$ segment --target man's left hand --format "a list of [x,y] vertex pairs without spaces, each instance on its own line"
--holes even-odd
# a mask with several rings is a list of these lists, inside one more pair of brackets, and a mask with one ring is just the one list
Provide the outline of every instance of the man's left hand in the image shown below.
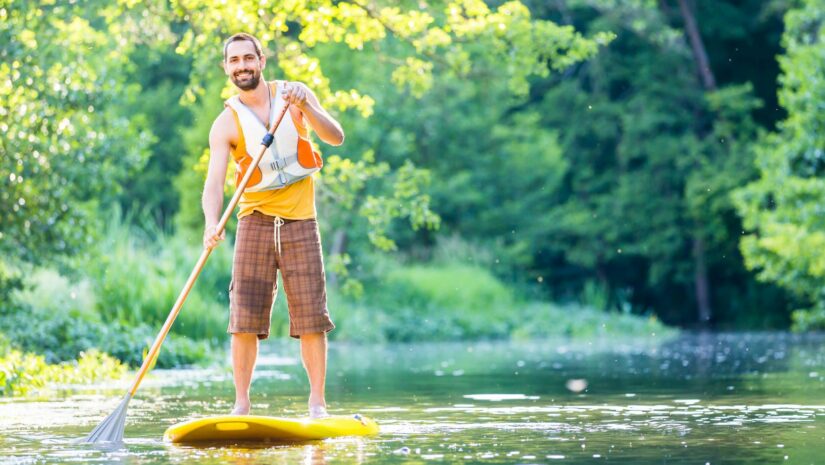
[[300,82],[287,82],[282,93],[283,98],[289,103],[296,106],[300,109],[303,109],[307,101],[308,96],[310,92],[307,86]]

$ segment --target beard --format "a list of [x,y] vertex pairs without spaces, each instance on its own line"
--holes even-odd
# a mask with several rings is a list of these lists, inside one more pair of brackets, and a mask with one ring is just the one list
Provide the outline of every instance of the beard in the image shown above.
[[[251,90],[256,88],[260,82],[261,76],[260,70],[247,69],[234,73],[231,78],[232,83],[242,90]],[[243,76],[238,77],[239,74],[243,74]],[[248,72],[252,74],[244,74]]]

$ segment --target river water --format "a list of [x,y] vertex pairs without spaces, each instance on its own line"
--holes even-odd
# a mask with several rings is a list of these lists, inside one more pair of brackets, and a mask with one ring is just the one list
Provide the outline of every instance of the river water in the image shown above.
[[[663,340],[491,342],[359,346],[332,342],[327,395],[332,414],[362,414],[378,420],[382,434],[366,438],[341,438],[311,443],[196,447],[165,444],[160,437],[169,425],[192,418],[226,413],[231,409],[232,387],[228,362],[215,369],[153,371],[129,406],[124,447],[114,451],[74,443],[116,408],[130,379],[89,387],[66,387],[43,393],[37,398],[0,400],[0,461],[5,464],[117,463],[130,464],[190,463],[213,464],[362,464],[417,463],[550,464],[554,463],[699,464],[825,464],[825,339],[822,335],[754,334],[692,335]],[[302,417],[307,386],[295,341],[266,341],[253,383],[253,414]]]

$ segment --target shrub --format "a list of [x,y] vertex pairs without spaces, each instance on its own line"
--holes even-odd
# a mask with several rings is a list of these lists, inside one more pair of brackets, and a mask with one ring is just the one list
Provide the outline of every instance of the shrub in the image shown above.
[[627,313],[607,312],[580,305],[559,305],[546,302],[520,300],[515,298],[508,288],[484,268],[462,264],[420,265],[406,266],[396,263],[381,262],[380,280],[375,279],[367,284],[365,298],[358,300],[343,297],[334,292],[330,293],[330,310],[338,328],[330,337],[341,339],[380,342],[388,341],[397,342],[452,340],[488,338],[512,338],[523,339],[553,336],[573,337],[624,336],[666,335],[676,333],[652,316],[640,316]]
[[825,330],[825,308],[820,306],[810,309],[793,311],[792,316],[792,330],[797,332]]
[[473,266],[452,264],[439,267],[419,265],[405,267],[397,266],[384,274],[384,279],[372,283],[368,286],[365,301],[385,315],[385,335],[388,340],[406,341],[423,339],[436,340],[450,340],[462,338],[495,337],[506,337],[509,333],[509,314],[514,303],[514,299],[509,290],[485,269]]
[[126,367],[117,360],[103,353],[94,350],[81,353],[77,361],[54,364],[48,364],[43,356],[23,352],[13,349],[0,352],[0,395],[6,396],[13,395],[24,395],[34,389],[40,388],[52,383],[73,384],[94,382],[103,379],[113,379],[122,377],[126,371]]
[[[197,243],[182,237],[170,237],[159,231],[151,233],[156,242],[152,243],[143,234],[115,221],[109,228],[94,259],[81,269],[92,283],[97,299],[97,312],[105,322],[115,322],[134,327],[144,324],[159,328],[166,319],[202,250],[199,239]],[[226,316],[228,298],[226,292],[231,270],[231,247],[215,248],[188,298],[174,326],[178,334],[201,340],[225,340]]]
[[[142,363],[143,354],[153,341],[161,326],[161,321],[153,324],[126,322],[103,318],[102,309],[98,305],[99,300],[92,290],[94,287],[88,279],[82,278],[74,282],[52,270],[40,269],[31,273],[24,289],[14,294],[14,300],[0,320],[0,328],[14,345],[25,351],[41,354],[47,364],[75,360],[82,352],[97,349],[109,354],[132,366]],[[167,337],[158,359],[158,367],[172,367],[208,361],[210,344],[208,340],[195,341],[183,335],[172,333]],[[204,325],[215,324],[208,321],[197,324]],[[179,331],[178,321],[174,328]]]
[[631,337],[655,335],[665,337],[676,334],[676,330],[665,326],[654,316],[641,316],[618,312],[607,312],[575,304],[561,305],[543,302],[533,302],[519,308],[517,312],[518,320],[511,335],[516,339],[531,339],[552,337],[593,338],[606,336],[623,337]]

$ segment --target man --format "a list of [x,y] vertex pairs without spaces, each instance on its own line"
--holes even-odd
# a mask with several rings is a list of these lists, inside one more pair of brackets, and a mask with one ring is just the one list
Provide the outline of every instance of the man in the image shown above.
[[[334,328],[327,309],[324,271],[314,198],[314,180],[310,174],[320,168],[320,161],[307,141],[309,127],[315,131],[322,141],[336,146],[343,143],[344,134],[340,125],[320,104],[313,92],[302,83],[279,81],[267,82],[261,77],[267,61],[259,41],[249,34],[240,33],[229,37],[224,44],[223,69],[240,94],[226,101],[226,107],[214,122],[209,135],[210,157],[202,201],[205,220],[204,247],[213,248],[226,237],[224,233],[217,235],[216,230],[223,205],[223,190],[230,154],[238,167],[237,183],[247,168],[256,170],[240,200],[232,276],[229,288],[231,349],[236,398],[232,415],[247,415],[250,410],[249,388],[258,352],[258,341],[269,336],[271,306],[277,293],[276,274],[280,269],[289,307],[290,336],[300,339],[302,360],[310,382],[309,411],[311,417],[326,417],[325,386],[327,347],[326,333]],[[285,104],[290,106],[275,135],[275,141],[257,167],[250,167],[252,157],[259,152],[261,138]]]

